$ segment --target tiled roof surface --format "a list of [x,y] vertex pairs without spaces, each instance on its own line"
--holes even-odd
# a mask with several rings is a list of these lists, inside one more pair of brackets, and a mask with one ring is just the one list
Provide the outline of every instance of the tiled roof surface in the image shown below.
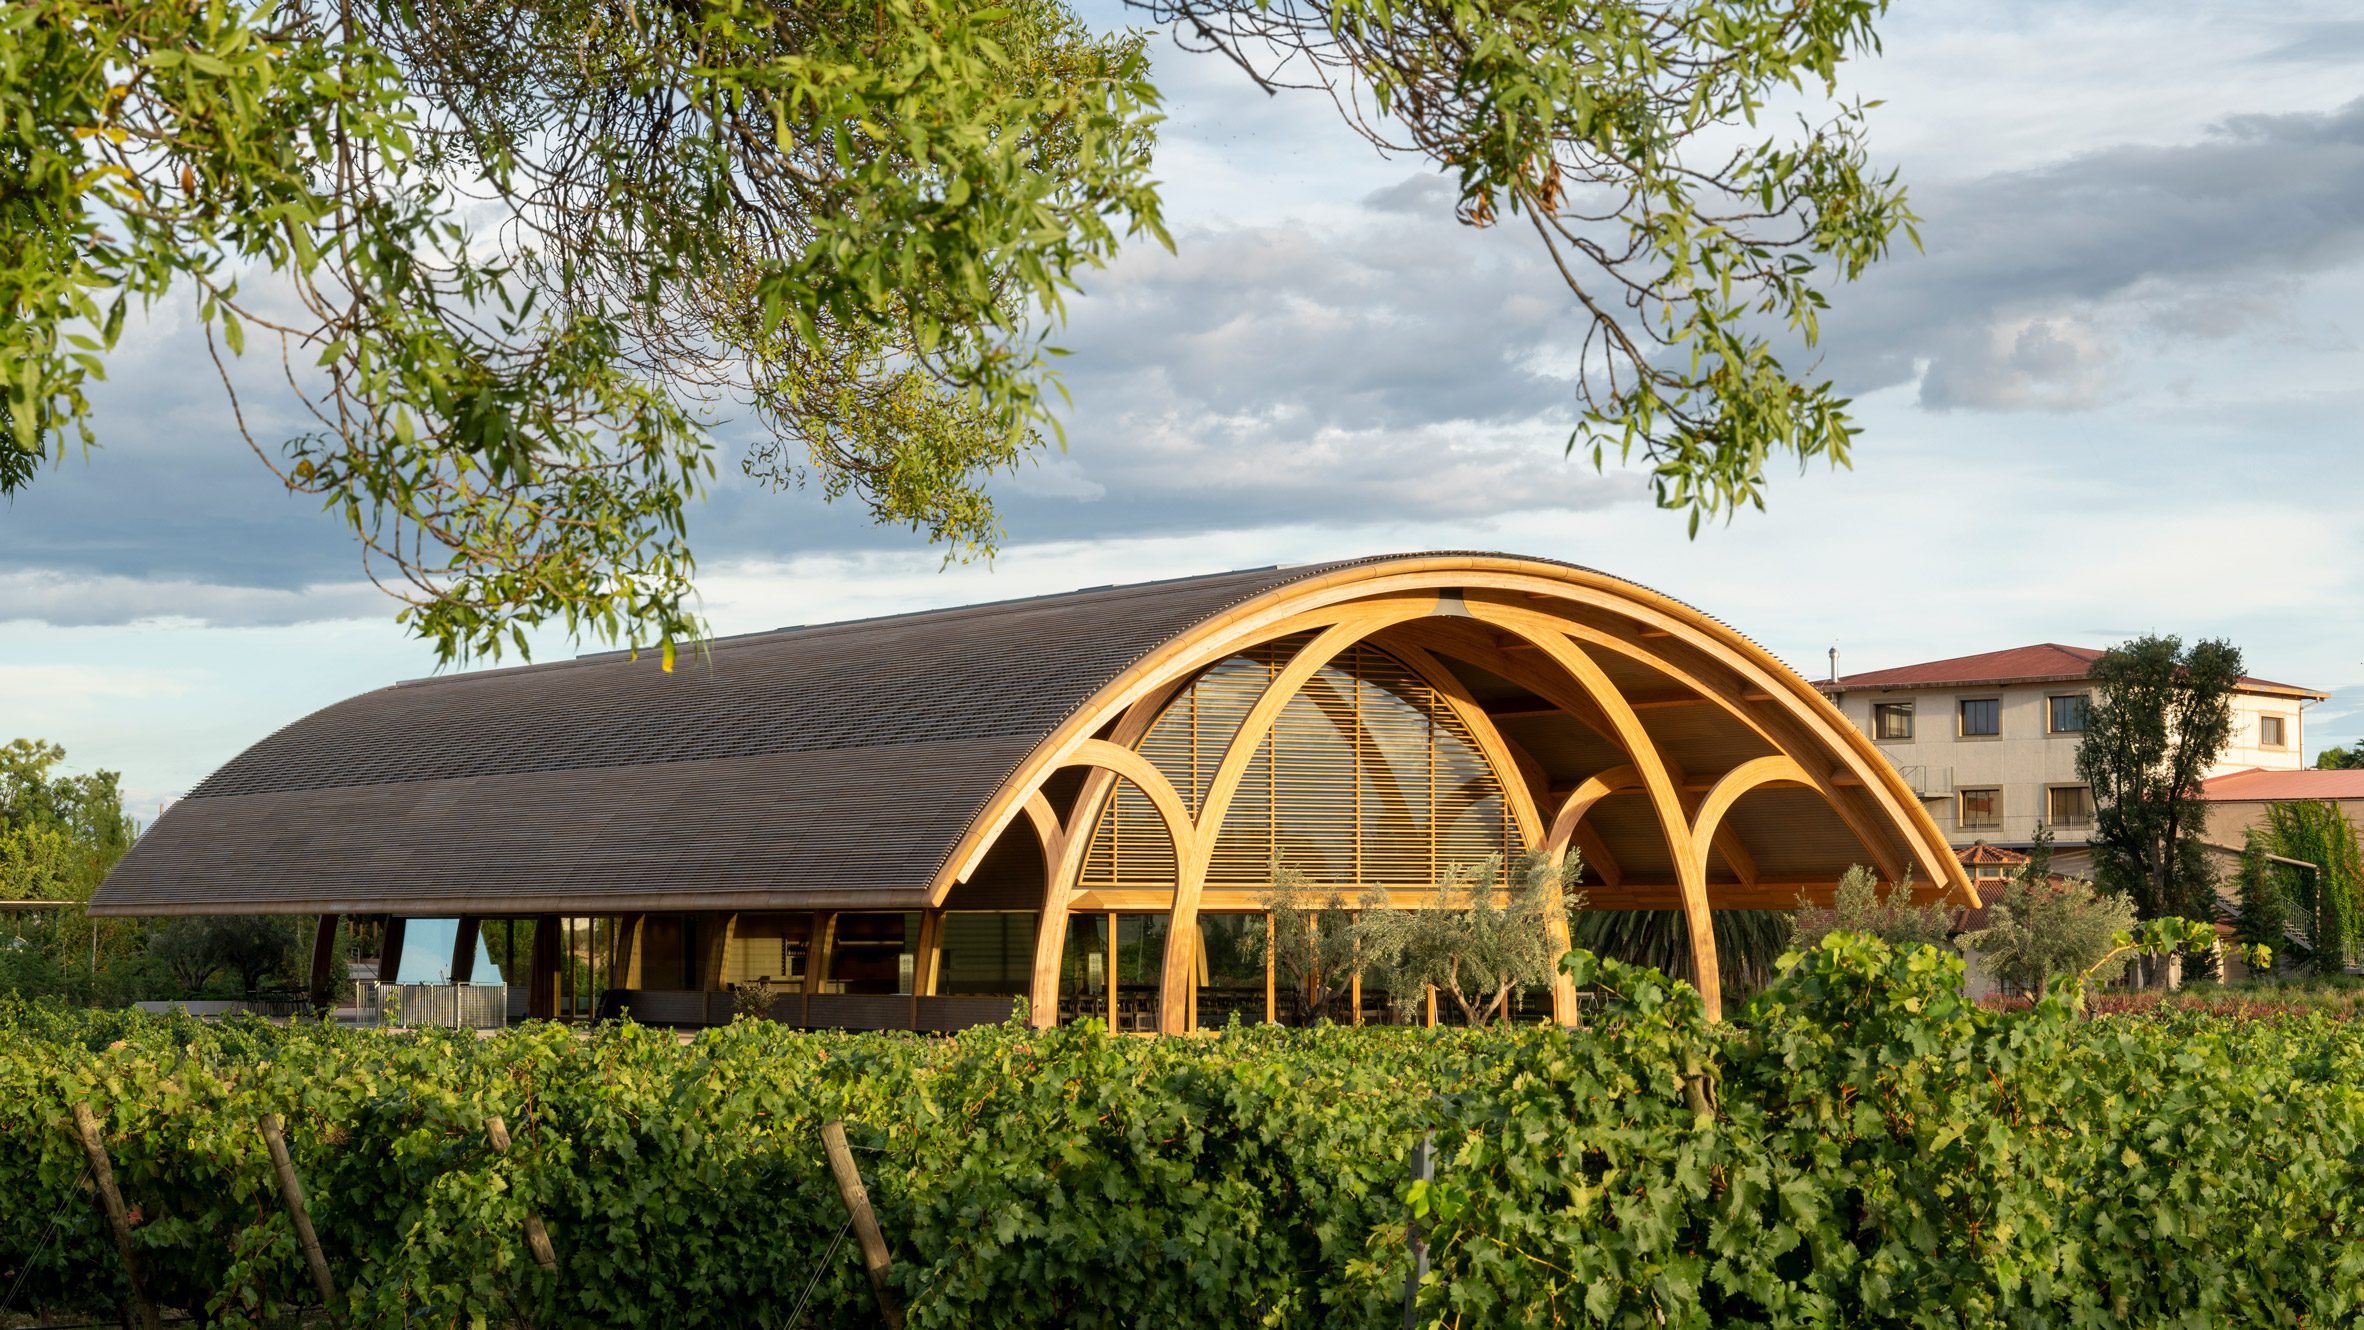
[[730,893],[732,909],[758,898],[784,907],[816,894],[922,892],[983,804],[1034,747],[1121,671],[1190,627],[1260,594],[1342,565],[1257,569],[721,639],[664,673],[655,657],[615,654],[434,678],[380,688],[320,710],[259,741],[169,808],[104,883],[93,903],[104,912],[169,912],[206,904],[233,911],[402,899],[412,912],[530,910],[536,901]]
[[[2038,644],[1844,676],[1823,685],[1826,691],[1874,688],[1924,688],[2081,680],[2088,676],[2093,662],[2103,654],[2100,650],[2054,643]],[[2240,685],[2247,689],[2321,698],[2326,694],[2298,686],[2244,675]]]
[[652,655],[608,654],[394,684],[327,707],[262,739],[170,807],[110,875],[92,903],[102,915],[265,911],[495,914],[550,909],[799,909],[853,895],[880,908],[913,908],[995,792],[1047,736],[1128,668],[1196,626],[1268,593],[1343,570],[1441,558],[1502,559],[1475,552],[1440,552],[1235,571],[719,639],[666,674]]
[[2254,768],[2216,776],[2203,782],[2203,798],[2216,801],[2364,800],[2364,770],[2270,770]]

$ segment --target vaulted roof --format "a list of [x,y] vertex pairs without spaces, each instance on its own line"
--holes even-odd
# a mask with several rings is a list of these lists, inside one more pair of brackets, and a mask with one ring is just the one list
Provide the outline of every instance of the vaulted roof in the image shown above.
[[663,897],[673,909],[793,906],[801,894],[841,898],[848,888],[876,889],[883,906],[923,891],[981,804],[1041,739],[1132,661],[1196,623],[1266,591],[1347,564],[1255,569],[719,639],[666,674],[652,655],[613,654],[398,683],[327,707],[262,739],[170,807],[111,875],[93,903],[98,913],[527,910],[543,899]]
[[[1866,860],[1974,895],[1934,823],[1879,752],[1802,679],[1726,626],[1648,589],[1573,565],[1494,554],[1433,553],[1267,568],[764,633],[718,641],[666,674],[654,658],[613,654],[394,684],[321,710],[258,742],[165,812],[99,890],[98,914],[333,913],[423,915],[918,908],[945,905],[955,885],[1001,902],[951,908],[1030,908],[1041,898],[1044,861],[1032,842],[1079,830],[1079,761],[1127,757],[1121,727],[1226,655],[1294,633],[1367,633],[1382,651],[1434,656],[1484,730],[1508,745],[1494,759],[1548,824],[1562,799],[1586,798],[1579,845],[1604,878],[1588,888],[1600,908],[1785,907]],[[1704,884],[1682,887],[1671,849],[1683,830],[1658,814],[1676,802],[1716,827]]]

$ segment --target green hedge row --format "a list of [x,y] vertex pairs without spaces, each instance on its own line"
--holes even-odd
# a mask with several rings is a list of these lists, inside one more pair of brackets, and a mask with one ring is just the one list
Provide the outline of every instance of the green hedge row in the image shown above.
[[[1986,1013],[1960,1000],[1956,959],[1842,935],[1798,959],[1739,1021],[1708,1027],[1692,992],[1648,972],[1603,966],[1604,1002],[1583,1031],[1238,1030],[1187,1040],[996,1028],[949,1038],[802,1034],[747,1021],[691,1041],[623,1025],[590,1036],[539,1026],[493,1038],[193,1024],[0,1005],[0,1293],[51,1310],[104,1310],[123,1290],[110,1237],[85,1192],[70,1105],[97,1110],[155,1293],[223,1324],[264,1323],[314,1298],[255,1122],[281,1113],[353,1325],[787,1327],[814,1274],[805,1324],[876,1325],[851,1240],[822,1265],[845,1220],[817,1141],[821,1120],[848,1119],[914,1326],[1399,1326],[1407,1218],[1419,1215],[1434,1252],[1420,1306],[1435,1323],[1463,1326],[2348,1326],[2364,1321],[2364,1036],[2353,1023],[2303,1018],[2235,1022],[2193,1015],[2078,1021],[2058,999],[2021,1014]],[[528,1211],[542,1216],[560,1255],[556,1275],[534,1265],[520,1235]],[[1436,1181],[1405,1181],[1412,1144],[1435,1132]],[[504,1115],[517,1146],[495,1156],[483,1127]]]

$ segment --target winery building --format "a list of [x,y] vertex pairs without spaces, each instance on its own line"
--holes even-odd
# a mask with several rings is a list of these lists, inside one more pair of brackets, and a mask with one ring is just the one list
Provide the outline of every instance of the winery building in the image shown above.
[[[815,1027],[946,1029],[1007,1018],[1020,998],[1037,1024],[1082,1017],[1167,1033],[1277,1014],[1274,980],[1254,946],[1276,863],[1360,901],[1420,902],[1454,868],[1526,850],[1583,856],[1585,909],[1681,910],[1690,922],[1693,974],[1712,1005],[1720,988],[1709,912],[1823,900],[1852,863],[1977,899],[1941,830],[1880,751],[1811,685],[1740,634],[1686,604],[1580,566],[1496,554],[1427,553],[1234,572],[718,639],[665,672],[652,655],[612,654],[399,683],[326,708],[258,742],[169,809],[102,886],[94,914],[294,914],[366,926],[399,956],[407,920],[460,920],[450,970],[469,979],[480,936],[536,1016],[613,1012],[689,1024],[729,1018],[734,990],[763,985],[777,1018]],[[505,922],[531,920],[531,944],[504,956]],[[1575,999],[1563,986],[1545,1000],[1564,1017]]]

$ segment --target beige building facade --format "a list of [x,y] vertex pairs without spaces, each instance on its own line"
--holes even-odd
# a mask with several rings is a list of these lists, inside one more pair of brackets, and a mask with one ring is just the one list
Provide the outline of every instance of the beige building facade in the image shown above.
[[[2099,650],[2050,643],[1833,678],[1822,685],[1826,697],[1884,753],[1927,807],[1952,844],[2029,845],[2042,827],[2063,847],[2082,845],[2092,833],[2093,798],[2076,766],[2091,689],[2088,677]],[[2251,769],[2294,771],[2303,766],[2303,708],[2327,696],[2316,690],[2245,677],[2234,699],[2234,734],[2209,776]]]

